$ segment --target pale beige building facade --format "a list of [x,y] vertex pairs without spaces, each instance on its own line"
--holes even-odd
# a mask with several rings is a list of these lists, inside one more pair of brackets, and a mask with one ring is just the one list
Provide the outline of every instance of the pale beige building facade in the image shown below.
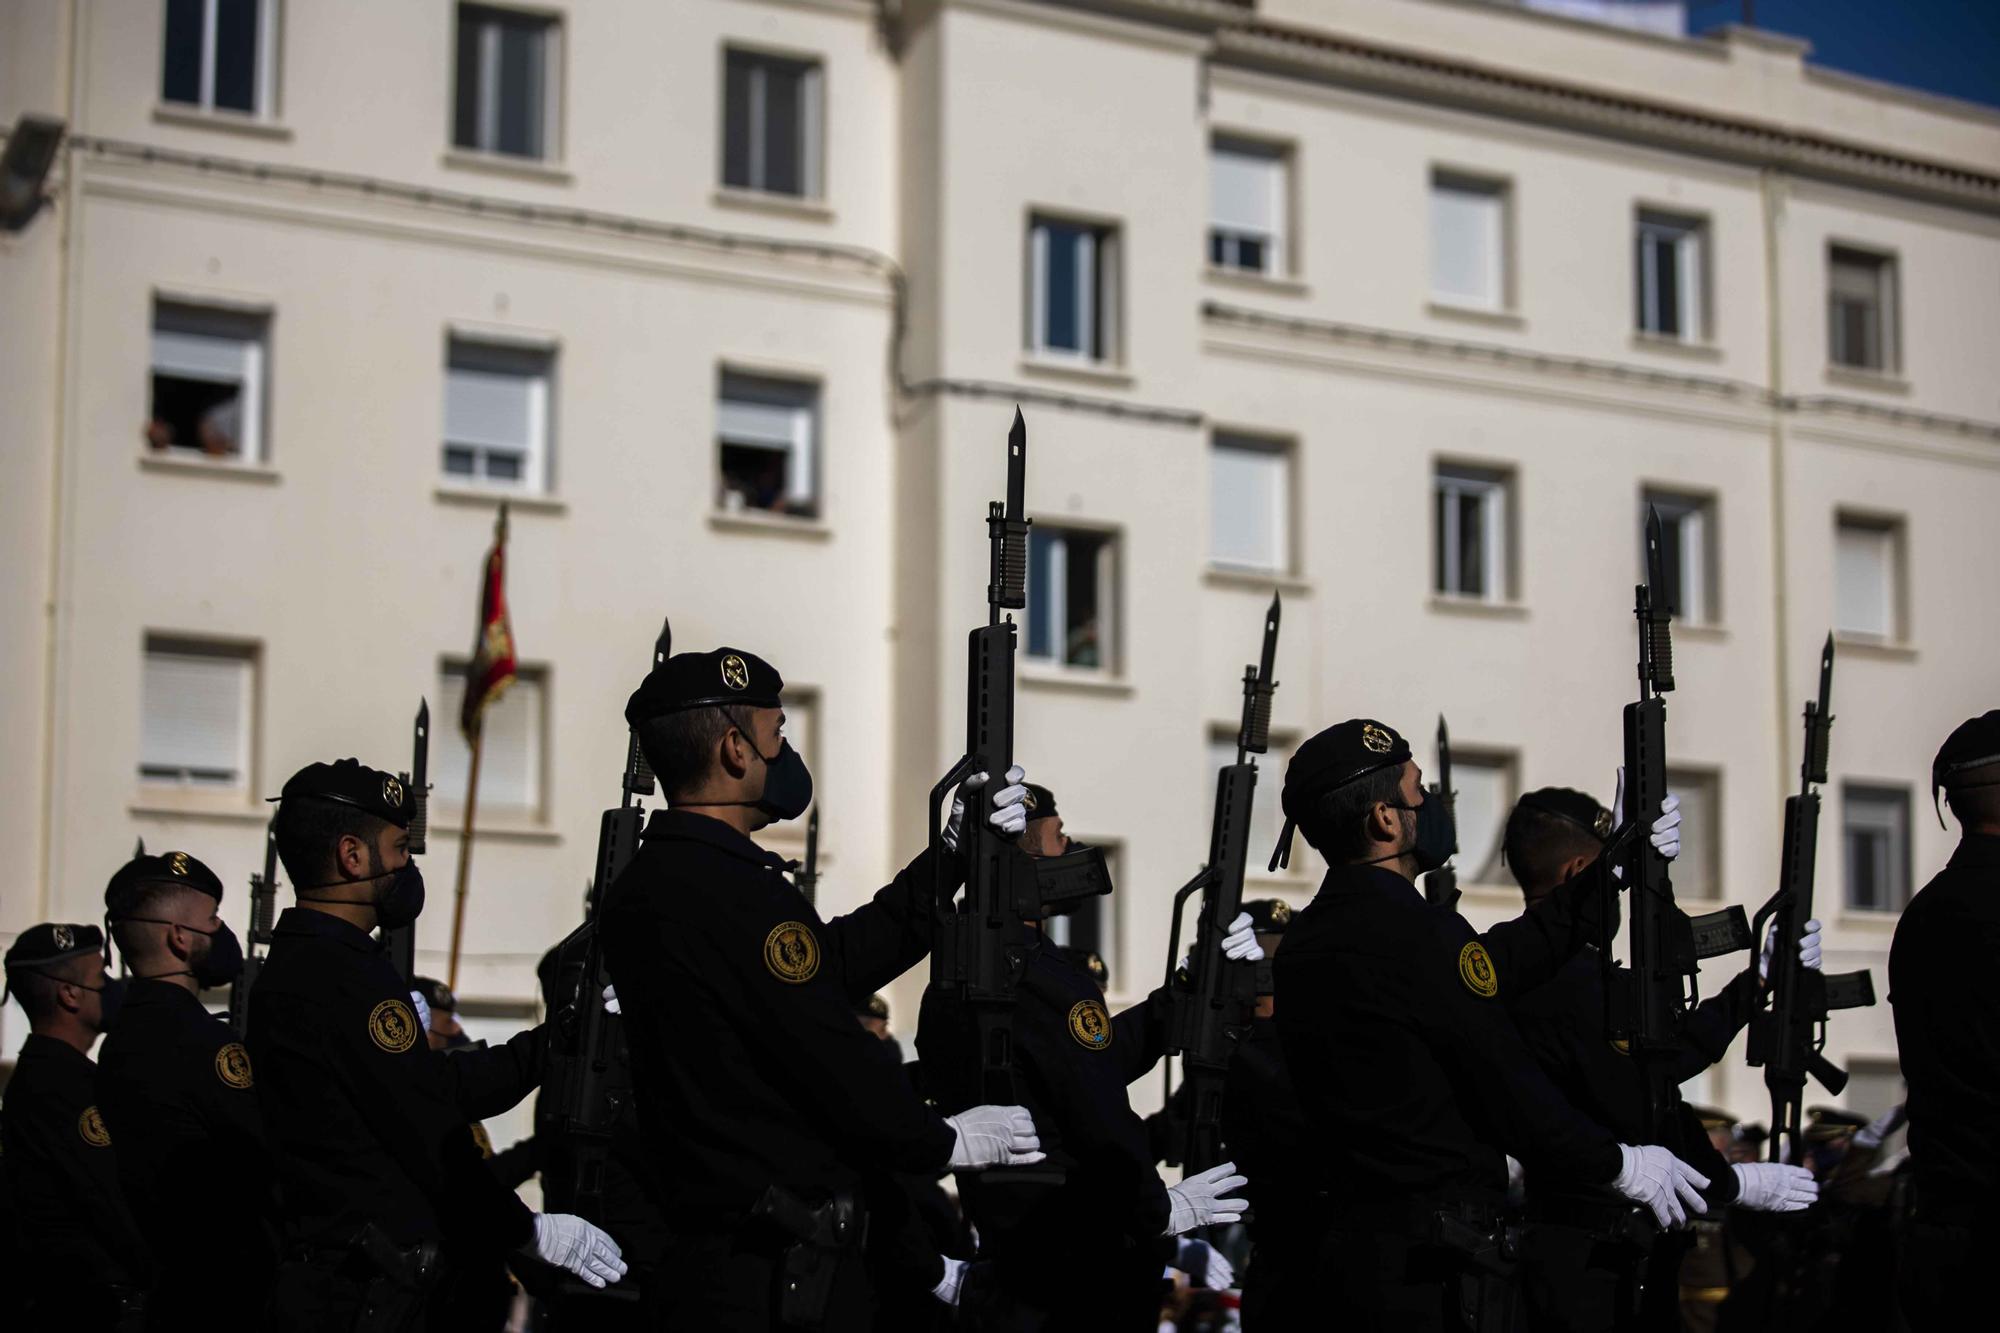
[[[795,731],[820,780],[827,909],[855,904],[920,845],[923,794],[961,743],[964,631],[983,617],[985,502],[999,494],[1008,416],[1027,413],[1036,574],[1023,626],[1019,753],[1083,837],[1114,844],[1119,894],[1094,925],[1121,1000],[1143,996],[1165,965],[1168,899],[1204,855],[1214,767],[1272,588],[1286,596],[1276,728],[1286,743],[1355,713],[1405,729],[1427,766],[1440,710],[1457,744],[1470,913],[1491,921],[1518,902],[1494,853],[1498,817],[1518,791],[1558,783],[1609,795],[1634,657],[1630,604],[1644,503],[1669,517],[1684,615],[1668,739],[1692,823],[1682,891],[1755,906],[1777,880],[1781,799],[1797,782],[1798,713],[1829,628],[1840,648],[1819,866],[1830,967],[1883,967],[1897,907],[1950,850],[1928,809],[1927,762],[1950,725],[1993,704],[2000,631],[1984,613],[2000,508],[2000,115],[1815,70],[1786,38],[1671,39],[1461,0],[1141,0],[1093,5],[996,0],[605,0],[513,6],[264,0],[248,28],[213,5],[22,0],[0,18],[0,123],[33,110],[71,123],[53,210],[0,245],[4,397],[6,842],[16,853],[0,927],[98,916],[102,884],[137,838],[201,855],[236,889],[259,861],[266,797],[302,762],[346,753],[403,768],[418,695],[439,713],[422,967],[443,968],[464,765],[449,714],[498,500],[511,501],[510,603],[527,673],[491,726],[461,990],[497,1026],[533,1011],[533,961],[573,923],[622,751],[622,705],[664,614],[685,646],[730,642],[768,656],[801,692]],[[1857,1063],[1856,1105],[1894,1095],[1887,1003],[1836,1024],[1831,1051]],[[1737,1063],[1698,1090],[1761,1116],[1761,1084]],[[1319,866],[1305,853],[1252,888],[1306,901]],[[891,996],[913,1021],[921,971]],[[1276,753],[1259,822],[1275,830]]]

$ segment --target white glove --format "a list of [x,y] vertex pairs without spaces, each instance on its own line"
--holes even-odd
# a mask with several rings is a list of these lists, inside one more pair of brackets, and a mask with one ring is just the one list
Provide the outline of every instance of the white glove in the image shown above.
[[[1821,923],[1815,919],[1806,921],[1799,943],[1799,954],[1801,965],[1810,970],[1822,970]],[[1767,931],[1758,962],[1758,976],[1760,981],[1768,981],[1769,968],[1776,944],[1777,923],[1775,919]]]
[[1852,1141],[1855,1146],[1867,1150],[1872,1150],[1880,1147],[1884,1139],[1901,1127],[1906,1118],[1906,1105],[1899,1103],[1879,1118],[1855,1134]]
[[1747,1210],[1765,1212],[1796,1212],[1808,1208],[1818,1197],[1819,1187],[1810,1170],[1804,1167],[1778,1163],[1736,1163],[1732,1168],[1740,1182],[1736,1205]]
[[1239,912],[1220,944],[1224,955],[1232,961],[1261,961],[1266,955],[1258,943],[1252,925],[1252,918],[1248,912]]
[[[1661,815],[1652,826],[1650,841],[1663,857],[1669,860],[1677,858],[1680,848],[1679,832],[1682,821],[1678,797],[1668,792],[1661,804]],[[1612,810],[1614,830],[1624,827],[1625,770],[1622,766],[1617,770],[1616,787]],[[1613,877],[1622,880],[1623,865],[1612,867]]]
[[1233,1287],[1235,1274],[1232,1266],[1219,1250],[1203,1241],[1183,1239],[1178,1242],[1177,1254],[1173,1267],[1186,1274],[1193,1285],[1223,1292]]
[[431,1028],[432,1016],[430,1008],[427,1002],[419,991],[412,989],[410,993],[417,1015],[420,1030],[428,1034]]
[[941,1255],[944,1271],[943,1279],[933,1288],[932,1294],[946,1305],[956,1307],[959,1303],[963,1282],[970,1265],[968,1261]]
[[1618,1193],[1649,1208],[1663,1229],[1684,1224],[1689,1210],[1704,1215],[1708,1207],[1698,1191],[1709,1186],[1709,1180],[1663,1147],[1620,1145],[1622,1167],[1612,1186]]
[[[1023,784],[1025,771],[1017,764],[1006,773],[1007,785],[992,796],[994,812],[988,816],[988,822],[1006,836],[1017,836],[1024,831],[1027,820],[1025,801],[1028,792]],[[990,774],[982,772],[969,776],[954,794],[950,817],[942,835],[947,848],[955,853],[959,846],[959,834],[965,810],[965,794],[983,787],[989,780]]]
[[608,984],[602,991],[602,998],[604,1010],[609,1014],[617,1015],[621,1013],[621,1008],[615,992],[615,985]]
[[540,1213],[534,1216],[535,1232],[532,1251],[541,1260],[567,1270],[591,1286],[601,1288],[622,1278],[627,1270],[620,1248],[610,1236],[581,1217],[569,1214]]
[[1165,1234],[1178,1236],[1198,1227],[1219,1223],[1240,1221],[1248,1202],[1244,1199],[1221,1197],[1247,1184],[1247,1178],[1236,1174],[1234,1162],[1227,1162],[1167,1188],[1170,1205],[1170,1220]]
[[949,1163],[952,1168],[972,1168],[1001,1165],[1013,1166],[1030,1165],[1045,1160],[1031,1114],[1024,1106],[981,1105],[945,1119],[956,1135]]

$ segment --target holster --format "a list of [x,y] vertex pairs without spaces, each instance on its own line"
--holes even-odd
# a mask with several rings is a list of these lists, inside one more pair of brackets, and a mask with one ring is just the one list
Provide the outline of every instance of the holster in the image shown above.
[[396,1244],[375,1223],[368,1223],[355,1236],[350,1246],[354,1269],[363,1288],[363,1303],[354,1325],[354,1333],[372,1333],[409,1327],[412,1311],[421,1311],[438,1276],[440,1246],[434,1241],[405,1246]]
[[854,1194],[844,1191],[815,1206],[780,1185],[769,1185],[749,1211],[749,1224],[773,1236],[778,1242],[775,1281],[780,1322],[785,1326],[815,1331],[824,1327],[838,1271],[847,1252],[861,1250],[866,1236],[866,1211]]
[[1473,1333],[1511,1333],[1517,1323],[1518,1303],[1516,1276],[1521,1245],[1521,1228],[1505,1225],[1491,1209],[1482,1206],[1445,1204],[1429,1214],[1426,1239],[1435,1246],[1456,1256],[1460,1262],[1458,1286],[1460,1320]]

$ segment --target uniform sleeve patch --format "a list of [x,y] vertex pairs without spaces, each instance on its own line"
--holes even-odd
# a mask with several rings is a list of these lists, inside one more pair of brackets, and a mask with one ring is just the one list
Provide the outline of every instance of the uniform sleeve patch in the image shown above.
[[215,1059],[215,1071],[222,1084],[234,1089],[247,1089],[253,1086],[252,1066],[244,1045],[239,1042],[230,1042],[218,1050]]
[[371,1012],[367,1024],[369,1037],[380,1049],[392,1054],[400,1054],[412,1048],[417,1036],[417,1027],[414,1016],[407,1004],[396,998],[379,1002]]
[[802,984],[816,975],[820,962],[820,948],[810,926],[798,921],[786,921],[773,928],[764,942],[763,955],[767,968],[774,977],[789,984]]
[[1114,1037],[1114,1030],[1103,1005],[1098,1000],[1083,1000],[1074,1005],[1068,1014],[1068,1025],[1072,1036],[1080,1045],[1092,1050],[1103,1050],[1109,1047]]
[[85,1108],[79,1116],[77,1123],[78,1133],[85,1143],[96,1148],[108,1147],[111,1143],[111,1137],[98,1106],[92,1105]]
[[1489,954],[1477,940],[1465,943],[1459,954],[1458,966],[1461,979],[1469,990],[1485,999],[1496,996],[1499,987],[1496,972]]

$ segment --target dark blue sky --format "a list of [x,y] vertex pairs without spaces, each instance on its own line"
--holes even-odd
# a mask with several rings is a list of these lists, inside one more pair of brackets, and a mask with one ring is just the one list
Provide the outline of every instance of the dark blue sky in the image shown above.
[[[1830,68],[2000,107],[2000,0],[1753,0],[1757,27],[1809,39],[1814,47],[1808,60]],[[1689,30],[1697,34],[1727,23],[1742,21],[1744,0],[1689,0]]]

